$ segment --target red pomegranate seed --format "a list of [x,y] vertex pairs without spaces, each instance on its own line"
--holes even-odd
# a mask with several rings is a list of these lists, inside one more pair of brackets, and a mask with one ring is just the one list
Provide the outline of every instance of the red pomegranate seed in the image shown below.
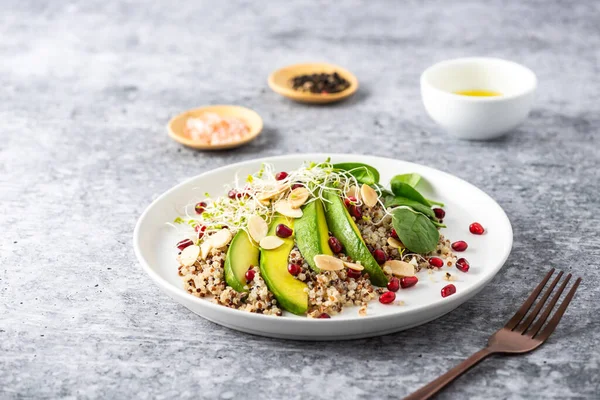
[[372,253],[373,257],[374,257],[378,264],[382,265],[383,264],[387,261],[387,256],[385,252],[381,249],[375,249]]
[[287,238],[291,236],[293,232],[291,228],[284,224],[278,224],[276,228],[276,235],[281,238]]
[[387,286],[388,290],[392,292],[396,292],[399,290],[400,286],[400,282],[398,278],[394,277],[393,276],[389,282],[388,282]]
[[198,237],[199,239],[203,237],[206,230],[206,226],[197,225],[195,226],[195,230],[198,234]]
[[439,208],[434,208],[433,210],[436,217],[436,218],[441,219],[443,219],[445,216],[445,211],[443,209]]
[[291,275],[296,276],[301,272],[301,268],[299,265],[295,264],[289,264],[288,267],[288,271]]
[[470,267],[470,266],[469,262],[464,258],[459,258],[456,263],[456,267],[461,271],[467,273]]
[[444,262],[441,258],[437,257],[433,257],[429,258],[429,264],[434,267],[439,268],[443,267],[444,263]]
[[441,295],[442,297],[446,297],[456,293],[456,288],[453,284],[449,284],[447,285],[441,289]]
[[361,271],[353,270],[355,269],[349,269],[348,267],[347,271],[347,275],[350,279],[351,278],[357,279],[361,277]]
[[327,319],[331,318],[329,314],[325,313],[320,314],[317,318],[322,319]]
[[228,197],[231,199],[236,199],[238,196],[238,194],[236,190],[232,189],[228,191]]
[[176,247],[180,250],[183,250],[187,247],[194,244],[194,242],[190,239],[185,239],[177,243]]
[[200,202],[195,205],[195,212],[198,214],[202,214],[205,210],[206,205],[207,207],[207,203],[203,202]]
[[476,222],[473,222],[469,227],[470,232],[473,234],[478,235],[482,235],[484,232],[485,231],[483,227],[480,223]]
[[468,248],[468,244],[464,241],[457,241],[453,243],[452,244],[451,246],[454,251],[460,252],[464,251]]
[[299,183],[295,183],[297,184],[293,184],[291,187],[292,190],[302,187],[303,187],[303,185]]
[[400,279],[400,286],[404,289],[417,285],[418,279],[416,276],[410,276],[408,277],[404,277]]
[[391,303],[395,300],[396,296],[395,292],[389,291],[388,292],[384,292],[379,298],[379,302],[383,304],[387,304]]
[[347,208],[357,203],[357,201],[356,197],[352,196],[348,196],[350,197],[344,198],[344,202]]
[[246,271],[245,276],[247,282],[251,282],[254,279],[255,275],[255,271],[252,269],[248,269],[250,270]]
[[282,172],[278,172],[275,176],[275,179],[279,181],[282,180],[286,179],[288,177],[288,173],[283,171]]
[[343,247],[340,241],[336,237],[332,236],[328,239],[328,243],[331,250],[335,253],[340,253],[343,251]]
[[362,211],[360,207],[358,206],[352,205],[349,207],[349,211],[351,215],[357,219],[357,220],[362,219]]
[[390,236],[396,239],[400,239],[399,238],[395,229],[392,229],[391,232]]

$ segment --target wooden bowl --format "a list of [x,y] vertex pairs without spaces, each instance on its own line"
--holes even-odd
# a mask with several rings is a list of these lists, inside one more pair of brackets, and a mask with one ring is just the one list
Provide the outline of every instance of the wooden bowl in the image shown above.
[[[263,126],[262,118],[254,111],[244,107],[232,105],[212,105],[186,111],[172,118],[169,122],[167,128],[169,136],[176,141],[186,146],[197,149],[204,150],[217,150],[233,148],[243,145],[253,140],[261,133]],[[249,134],[241,140],[235,142],[211,145],[200,143],[188,137],[184,134],[184,130],[186,123],[189,118],[198,117],[207,112],[215,113],[223,117],[233,117],[241,120],[249,127]]]
[[[335,65],[326,63],[307,63],[303,64],[297,64],[285,67],[275,71],[268,77],[268,84],[273,91],[293,100],[306,103],[322,104],[335,102],[346,98],[354,94],[357,90],[359,85],[357,79],[352,73],[345,69]],[[332,73],[337,72],[350,83],[349,87],[342,91],[337,93],[323,94],[317,94],[309,92],[304,92],[293,89],[291,82],[292,78],[299,75],[318,73]]]

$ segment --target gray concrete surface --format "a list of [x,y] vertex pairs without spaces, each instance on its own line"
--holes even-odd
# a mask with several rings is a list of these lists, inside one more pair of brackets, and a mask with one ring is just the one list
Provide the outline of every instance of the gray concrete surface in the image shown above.
[[[600,3],[591,1],[487,2],[299,1],[273,2],[13,1],[0,4],[0,398],[195,398],[220,399],[395,398],[404,396],[484,345],[489,334],[500,327],[550,265],[585,277],[574,303],[550,341],[536,352],[521,357],[497,357],[486,361],[439,396],[443,399],[597,398],[600,392],[599,315],[600,255],[599,218]],[[372,339],[333,343],[308,343],[274,340],[238,333],[203,320],[168,298],[141,271],[132,251],[131,236],[136,219],[151,199],[185,178],[228,163],[262,156],[314,151],[337,151],[380,155],[422,163],[453,173],[481,187],[499,202],[514,223],[515,249],[502,271],[480,295],[439,320],[405,332]],[[527,122],[511,135],[492,142],[463,142],[444,135],[427,117],[419,100],[418,74],[438,60],[469,55],[498,56],[526,64],[536,72],[540,82],[535,108]],[[181,110],[210,103],[234,103],[252,107],[262,115],[267,127],[261,138],[243,149],[204,154],[183,148],[166,137],[167,118]],[[270,70],[290,63],[314,60],[336,62],[355,72],[362,85],[358,94],[344,103],[322,107],[293,104],[270,91],[265,83]]]

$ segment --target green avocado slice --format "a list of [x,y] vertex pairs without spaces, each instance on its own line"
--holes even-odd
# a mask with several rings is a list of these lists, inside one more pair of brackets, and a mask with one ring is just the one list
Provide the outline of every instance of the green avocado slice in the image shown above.
[[314,256],[322,254],[333,255],[328,242],[329,237],[327,224],[323,205],[321,200],[317,199],[303,206],[303,216],[295,221],[295,230],[296,242],[301,254],[312,269],[317,273],[321,272],[314,262]]
[[[294,246],[294,234],[288,238],[281,239],[285,242],[280,246],[272,250],[260,249],[260,271],[262,277],[282,308],[297,315],[305,315],[308,309],[308,300],[307,285],[290,274],[287,270],[289,255]],[[277,225],[284,224],[293,229],[295,220],[276,214],[271,223],[269,230],[268,235],[275,235]]]
[[369,275],[371,281],[375,286],[385,287],[389,281],[365,244],[358,228],[346,208],[340,196],[334,190],[324,191],[324,197],[327,202],[325,205],[325,214],[328,227],[334,236],[341,242],[344,247],[346,254],[356,261],[359,261]]
[[245,292],[249,290],[243,287],[246,286],[246,282],[245,273],[253,266],[259,266],[259,249],[258,245],[254,244],[247,233],[243,230],[239,230],[233,239],[228,249],[224,266],[226,283],[238,292]]

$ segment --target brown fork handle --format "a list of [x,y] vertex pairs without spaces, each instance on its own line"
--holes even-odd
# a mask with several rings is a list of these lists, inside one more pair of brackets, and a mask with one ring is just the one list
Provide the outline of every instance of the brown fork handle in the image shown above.
[[447,385],[486,357],[494,353],[494,351],[489,348],[485,348],[475,353],[461,363],[428,384],[424,386],[410,395],[404,398],[404,400],[424,400],[429,398],[434,395]]

